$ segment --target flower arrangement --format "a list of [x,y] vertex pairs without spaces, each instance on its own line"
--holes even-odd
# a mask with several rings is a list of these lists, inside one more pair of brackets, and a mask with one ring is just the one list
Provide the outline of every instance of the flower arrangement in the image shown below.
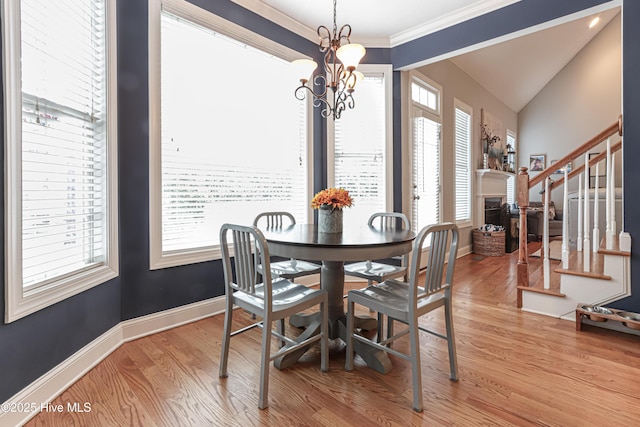
[[346,207],[350,207],[353,205],[353,201],[347,190],[343,188],[328,188],[316,193],[311,202],[311,207],[314,209],[318,209],[322,206],[330,206],[334,209],[341,209]]
[[500,136],[496,135],[492,135],[491,131],[488,128],[488,124],[481,124],[481,140],[486,144],[483,148],[485,153],[489,153],[495,144],[501,140]]

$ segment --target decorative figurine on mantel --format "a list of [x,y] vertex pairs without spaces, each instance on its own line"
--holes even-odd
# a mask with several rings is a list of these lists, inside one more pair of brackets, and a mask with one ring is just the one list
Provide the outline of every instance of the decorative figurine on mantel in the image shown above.
[[502,149],[493,146],[501,140],[500,136],[492,134],[487,124],[481,124],[481,139],[483,146],[483,169],[490,169],[501,170]]

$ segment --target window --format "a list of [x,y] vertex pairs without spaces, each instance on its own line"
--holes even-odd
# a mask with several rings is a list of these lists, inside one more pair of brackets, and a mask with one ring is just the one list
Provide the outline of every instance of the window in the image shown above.
[[411,222],[413,230],[419,230],[427,225],[440,222],[441,192],[441,137],[440,96],[442,89],[434,82],[430,81],[423,77],[417,78],[413,76],[411,84],[411,92],[416,93],[423,89],[435,94],[435,100],[431,100],[431,107],[422,102],[422,96],[418,101],[412,96],[411,114],[412,142],[412,171],[413,185]]
[[6,251],[8,275],[7,282],[6,321],[11,322],[118,275],[115,149],[115,0],[61,0],[56,2],[11,1],[3,2],[4,80],[6,99],[5,111],[7,160],[6,213]]
[[360,65],[359,69],[366,77],[359,83],[354,94],[356,104],[354,109],[345,111],[339,120],[329,121],[329,134],[334,136],[330,143],[329,152],[333,154],[329,161],[329,185],[347,189],[354,200],[354,206],[344,211],[344,219],[346,226],[364,225],[373,213],[392,210],[391,181],[392,120],[391,115],[391,66]]
[[459,223],[471,221],[471,150],[472,128],[472,109],[460,101],[455,98],[455,121],[454,134],[455,156],[455,220]]
[[[515,192],[516,190],[515,185],[516,175],[509,177],[507,181],[507,198],[506,202],[512,205],[516,202],[515,197],[516,197]],[[506,143],[512,147],[512,151],[516,152],[516,134],[508,129],[507,131],[507,138]],[[518,170],[517,169],[514,164],[514,170]]]
[[277,46],[241,28],[227,28],[218,17],[185,2],[154,2],[149,6],[156,26],[152,30],[151,63],[160,65],[150,75],[152,117],[156,117],[151,130],[151,204],[151,268],[160,268],[219,258],[219,228],[226,222],[250,224],[259,212],[289,210],[301,223],[307,221],[310,214],[309,200],[307,103],[297,100],[293,94],[297,81],[291,73],[290,59],[300,55]]

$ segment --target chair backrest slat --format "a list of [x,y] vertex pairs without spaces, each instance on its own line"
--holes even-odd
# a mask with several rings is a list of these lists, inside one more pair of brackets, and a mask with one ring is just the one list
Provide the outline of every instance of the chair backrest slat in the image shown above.
[[281,228],[285,226],[297,224],[296,223],[294,216],[288,212],[279,211],[277,212],[265,212],[258,214],[254,220],[253,226],[259,226],[261,221],[265,223],[267,229],[270,228]]
[[[271,276],[268,247],[263,235],[257,227],[253,226],[250,227],[225,223],[221,228],[220,235],[226,291],[231,292],[236,289],[263,299],[268,303],[271,293]],[[257,264],[262,264],[265,269],[263,273],[264,293],[256,294]],[[232,242],[228,240],[228,232],[232,233]],[[231,254],[231,243],[233,247],[233,258]]]
[[378,227],[382,229],[394,229],[398,228],[398,219],[401,222],[400,229],[410,229],[410,224],[408,218],[403,213],[393,212],[378,212],[380,213],[375,213],[369,218],[368,223],[369,226],[374,226]]
[[[419,232],[414,242],[412,254],[411,266],[409,275],[410,287],[410,298],[414,299],[426,297],[441,290],[446,285],[450,286],[453,279],[453,271],[458,249],[458,229],[456,225],[452,223],[443,223],[426,226]],[[430,236],[430,247],[427,254],[426,275],[423,294],[417,295],[418,292],[420,268],[422,253],[422,249],[424,242]],[[446,275],[444,274],[445,261],[447,261]],[[448,252],[449,256],[447,260],[447,245],[450,243]]]

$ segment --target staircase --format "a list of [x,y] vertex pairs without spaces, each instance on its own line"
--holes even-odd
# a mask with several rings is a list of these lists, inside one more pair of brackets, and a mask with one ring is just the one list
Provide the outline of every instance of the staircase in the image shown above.
[[520,307],[524,310],[575,321],[575,309],[580,304],[587,304],[603,306],[628,295],[630,282],[630,252],[617,249],[617,237],[612,250],[606,249],[604,239],[597,253],[591,254],[590,267],[588,271],[584,270],[582,251],[571,251],[568,265],[565,269],[560,261],[550,260],[550,285],[547,290],[544,286],[544,268],[542,260],[531,262],[530,286],[518,286],[518,290],[521,294],[522,301]]
[[[527,244],[520,244],[517,270],[518,278],[518,307],[528,311],[575,321],[577,307],[586,304],[602,306],[613,302],[630,294],[630,252],[621,249],[616,234],[616,218],[609,215],[616,211],[610,207],[613,202],[614,184],[613,157],[622,147],[621,142],[611,146],[608,140],[614,133],[622,134],[621,116],[618,121],[538,175],[530,179],[526,168],[521,168],[518,177],[518,203],[520,207],[520,242],[526,242],[527,224],[526,208],[529,204],[529,189],[540,183],[545,182],[544,198],[547,211],[550,189],[564,185],[564,208],[566,212],[568,206],[567,187],[564,183],[576,178],[585,182],[585,199],[584,208],[579,201],[579,224],[589,224],[589,210],[593,209],[595,230],[584,227],[584,232],[579,232],[577,250],[570,251],[568,247],[568,236],[567,215],[565,215],[562,248],[562,261],[550,260],[549,255],[548,223],[546,224],[541,259],[529,259]],[[605,236],[601,239],[597,225],[597,210],[590,208],[589,195],[589,169],[606,158],[608,174],[605,187],[607,191],[606,219],[607,229],[602,231]],[[565,172],[564,178],[553,182],[548,178],[559,166],[573,161],[585,155],[585,168],[576,168],[571,173]],[[607,151],[589,160],[588,151],[607,140]],[[592,246],[591,237],[600,244]],[[594,208],[598,201],[598,196],[594,196]]]

